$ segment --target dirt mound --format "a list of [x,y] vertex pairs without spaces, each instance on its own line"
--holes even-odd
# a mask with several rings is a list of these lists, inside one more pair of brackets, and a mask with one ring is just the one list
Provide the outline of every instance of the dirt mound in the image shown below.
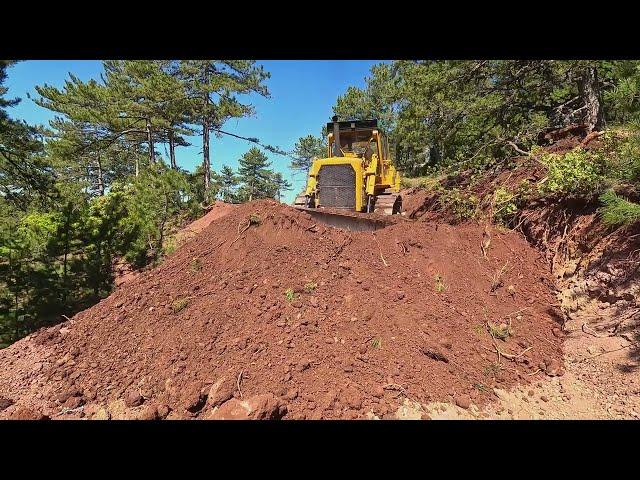
[[54,418],[358,418],[391,416],[406,399],[419,402],[452,401],[460,405],[483,404],[492,397],[492,387],[506,388],[542,375],[562,375],[561,342],[550,284],[541,256],[515,233],[487,230],[476,224],[451,225],[421,222],[398,222],[375,232],[347,232],[320,225],[307,214],[271,201],[259,201],[235,207],[231,213],[217,219],[153,270],[144,272],[103,301],[64,323],[35,333],[0,352],[0,395],[6,399],[0,419],[24,414],[24,409]]
[[[212,221],[222,217],[233,211],[236,205],[223,202],[224,201],[215,201],[208,209],[204,215],[173,234],[173,238],[175,242],[175,246],[178,247],[206,228]],[[124,259],[119,259],[114,264],[114,282],[117,287],[129,282],[138,276],[141,272],[141,270],[136,269]]]
[[238,205],[222,202],[224,201],[217,201],[208,208],[207,213],[198,219],[192,222],[181,230],[177,235],[177,240],[180,242],[186,241],[187,239],[191,238],[202,231],[210,225],[212,221],[216,220],[232,212]]

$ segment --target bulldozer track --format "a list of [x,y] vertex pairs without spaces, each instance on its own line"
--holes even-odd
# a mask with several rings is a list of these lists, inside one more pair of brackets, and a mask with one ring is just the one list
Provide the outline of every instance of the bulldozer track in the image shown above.
[[400,213],[402,200],[400,195],[396,193],[386,192],[385,193],[377,196],[376,197],[374,209],[374,213],[382,215],[392,215]]

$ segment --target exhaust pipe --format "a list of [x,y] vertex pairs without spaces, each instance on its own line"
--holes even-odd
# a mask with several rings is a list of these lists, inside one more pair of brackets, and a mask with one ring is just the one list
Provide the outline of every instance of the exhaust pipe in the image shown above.
[[343,155],[340,149],[340,142],[339,131],[338,116],[335,116],[332,118],[333,124],[334,150],[333,148],[334,157],[342,157]]

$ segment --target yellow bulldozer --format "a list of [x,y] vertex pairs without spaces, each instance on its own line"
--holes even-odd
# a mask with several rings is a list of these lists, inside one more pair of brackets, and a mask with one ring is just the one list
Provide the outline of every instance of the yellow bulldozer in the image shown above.
[[[402,202],[400,194],[400,174],[396,169],[390,156],[387,138],[378,127],[377,120],[340,121],[335,117],[327,124],[328,140],[327,157],[315,160],[310,168],[306,190],[297,196],[294,203],[296,208],[319,213],[325,209],[347,212],[373,213],[383,215],[393,215],[401,212]],[[340,213],[326,211],[326,215],[340,215]]]

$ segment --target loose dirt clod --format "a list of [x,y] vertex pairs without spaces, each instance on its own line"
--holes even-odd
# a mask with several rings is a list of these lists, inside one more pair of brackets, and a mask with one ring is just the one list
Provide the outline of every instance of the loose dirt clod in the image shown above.
[[[54,418],[62,409],[55,396],[69,386],[96,396],[90,402],[104,408],[121,400],[124,412],[109,414],[114,418],[364,418],[371,409],[382,418],[396,411],[406,397],[417,402],[445,401],[453,391],[479,406],[491,400],[494,386],[504,388],[538,379],[532,373],[542,364],[548,376],[562,372],[561,339],[551,333],[557,324],[553,295],[540,279],[548,276],[539,255],[515,232],[490,231],[493,240],[485,258],[479,247],[486,228],[472,223],[456,224],[396,221],[374,233],[344,231],[316,225],[309,215],[272,201],[259,201],[237,206],[180,247],[158,267],[141,273],[107,298],[58,327],[44,329],[0,351],[0,392],[17,402],[0,413],[2,419],[20,405],[35,407]],[[500,324],[515,311],[528,309],[499,347],[505,354],[522,355],[487,378],[485,369],[496,361],[493,337],[477,324]],[[500,276],[505,285],[515,285],[518,295],[511,295],[503,288],[491,292],[492,277],[507,263],[518,266],[517,272],[508,269]],[[446,349],[423,346],[446,337]],[[82,415],[81,411],[67,411],[64,419]],[[536,346],[524,354],[519,342]],[[179,310],[173,305],[184,298],[189,302]],[[444,286],[433,291],[436,275]],[[38,362],[46,365],[38,372],[31,366]],[[194,258],[198,258],[198,268],[190,268]],[[60,326],[69,330],[61,336]]]

